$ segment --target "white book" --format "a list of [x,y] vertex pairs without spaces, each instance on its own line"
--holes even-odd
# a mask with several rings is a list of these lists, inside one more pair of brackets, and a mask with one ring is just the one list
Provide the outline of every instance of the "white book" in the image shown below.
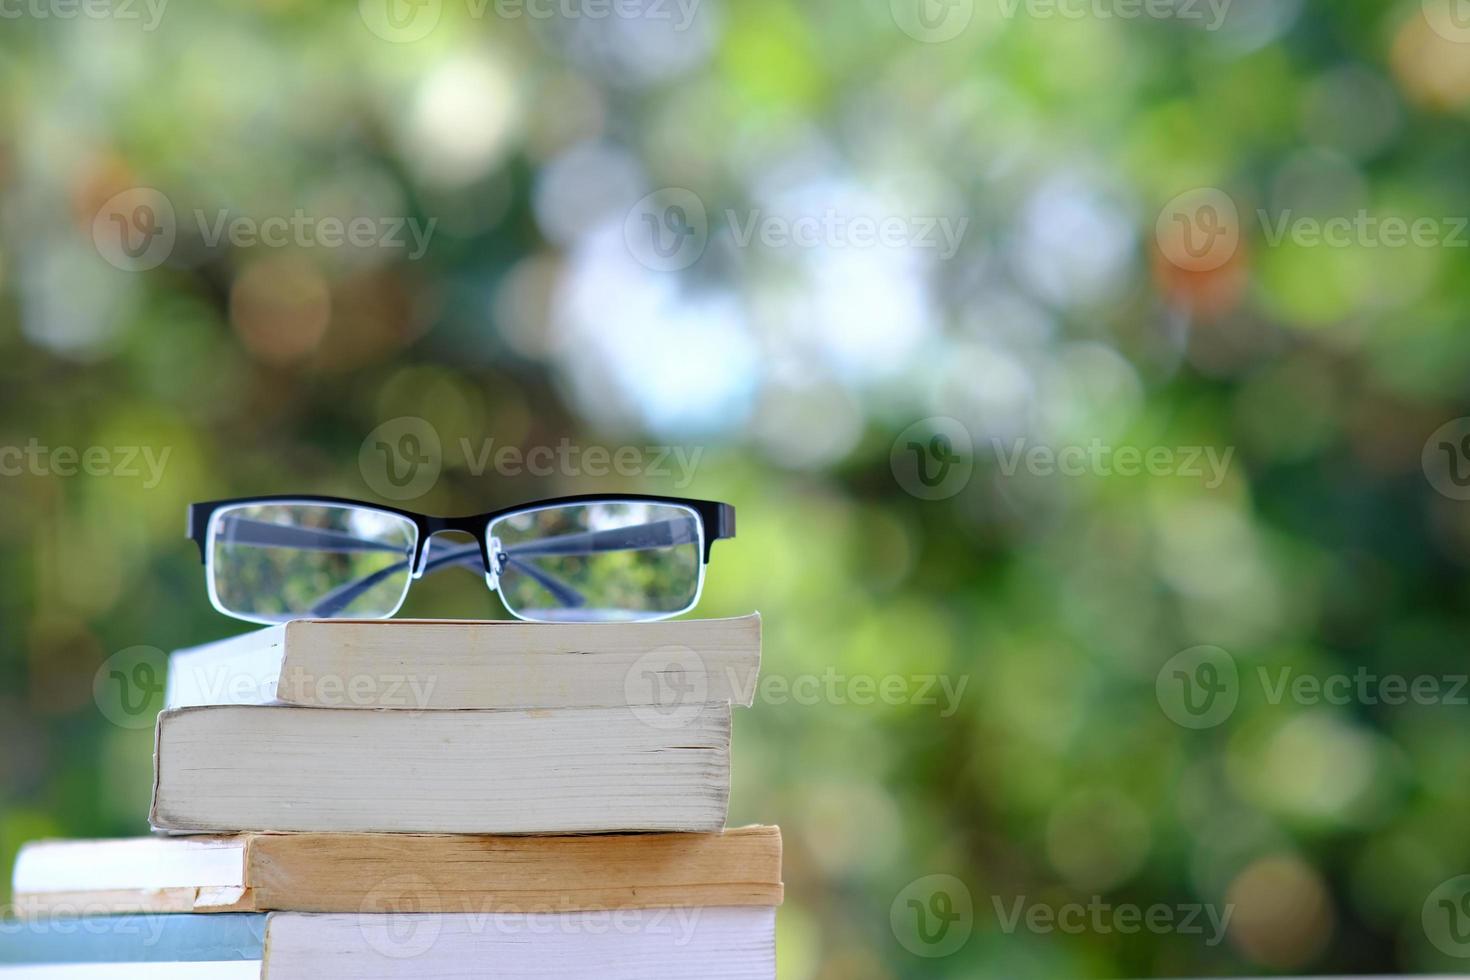
[[157,728],[152,826],[174,833],[261,831],[499,834],[652,831],[718,831],[723,829],[729,799],[731,706],[693,704],[670,711],[646,707],[433,711],[353,710],[286,706],[230,705],[174,709],[160,714]]
[[629,623],[548,624],[513,622],[396,620],[299,620],[174,653],[170,659],[166,705],[171,708],[216,704],[287,703],[313,707],[418,709],[423,710],[661,705],[677,700],[750,705],[753,700],[761,654],[760,616],[752,614],[736,618]]
[[145,980],[208,977],[229,980],[393,980],[397,978],[511,980],[552,977],[609,980],[684,980],[695,977],[717,980],[775,980],[774,907],[686,907],[654,909],[536,913],[441,914],[389,913],[313,914],[297,913],[136,916],[88,920],[57,920],[0,927],[0,976],[8,980]]

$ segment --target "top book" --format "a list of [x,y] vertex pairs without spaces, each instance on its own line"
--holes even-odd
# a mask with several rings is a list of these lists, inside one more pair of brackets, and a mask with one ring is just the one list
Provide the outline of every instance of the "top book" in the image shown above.
[[647,706],[730,703],[751,706],[761,661],[761,620],[755,613],[737,618],[636,623],[562,623],[402,620],[298,620],[172,654],[167,687],[168,708],[214,705],[289,704],[303,707],[432,710]]

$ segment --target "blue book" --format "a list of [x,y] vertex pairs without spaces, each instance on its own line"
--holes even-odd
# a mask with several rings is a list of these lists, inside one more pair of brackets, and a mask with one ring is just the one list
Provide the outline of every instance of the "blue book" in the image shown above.
[[258,962],[263,960],[267,915],[262,913],[223,913],[219,914],[136,914],[90,918],[50,916],[33,921],[0,920],[0,966],[55,964],[191,963]]

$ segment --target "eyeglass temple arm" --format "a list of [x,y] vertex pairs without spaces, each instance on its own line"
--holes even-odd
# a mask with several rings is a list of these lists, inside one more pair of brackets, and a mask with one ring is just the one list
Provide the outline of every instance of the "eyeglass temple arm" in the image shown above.
[[[354,582],[346,583],[321,598],[308,612],[312,616],[331,617],[352,603],[357,598],[390,576],[400,573],[409,566],[409,560],[405,559],[370,574]],[[507,562],[537,582],[565,607],[575,608],[585,604],[585,596],[559,579],[517,558],[507,556]],[[484,566],[478,545],[467,545],[429,558],[425,565],[425,574],[436,572],[449,567],[463,566],[484,571]]]
[[573,533],[510,545],[503,548],[501,553],[511,556],[584,555],[626,550],[638,550],[696,543],[698,539],[695,523],[689,519],[669,519],[616,529]]
[[563,606],[569,608],[575,608],[585,605],[586,599],[582,593],[555,576],[518,557],[506,556],[506,564],[526,575],[545,589]]
[[260,547],[273,547],[341,553],[362,552],[381,552],[402,553],[403,547],[387,542],[364,538],[345,532],[280,524],[248,518],[227,515],[220,518],[220,526],[228,543]]

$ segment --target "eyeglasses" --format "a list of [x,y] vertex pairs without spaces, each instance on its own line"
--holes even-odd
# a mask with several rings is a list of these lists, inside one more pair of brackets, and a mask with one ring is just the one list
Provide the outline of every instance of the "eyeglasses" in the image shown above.
[[[222,613],[251,622],[270,624],[302,618],[388,619],[401,608],[413,579],[454,566],[481,572],[512,616],[541,622],[648,621],[679,615],[697,605],[713,540],[735,537],[735,513],[732,505],[708,501],[641,495],[587,495],[553,499],[463,518],[442,518],[338,498],[310,496],[275,496],[197,503],[189,506],[189,537],[200,546],[211,602]],[[477,543],[431,546],[432,538],[449,530],[473,535]]]

